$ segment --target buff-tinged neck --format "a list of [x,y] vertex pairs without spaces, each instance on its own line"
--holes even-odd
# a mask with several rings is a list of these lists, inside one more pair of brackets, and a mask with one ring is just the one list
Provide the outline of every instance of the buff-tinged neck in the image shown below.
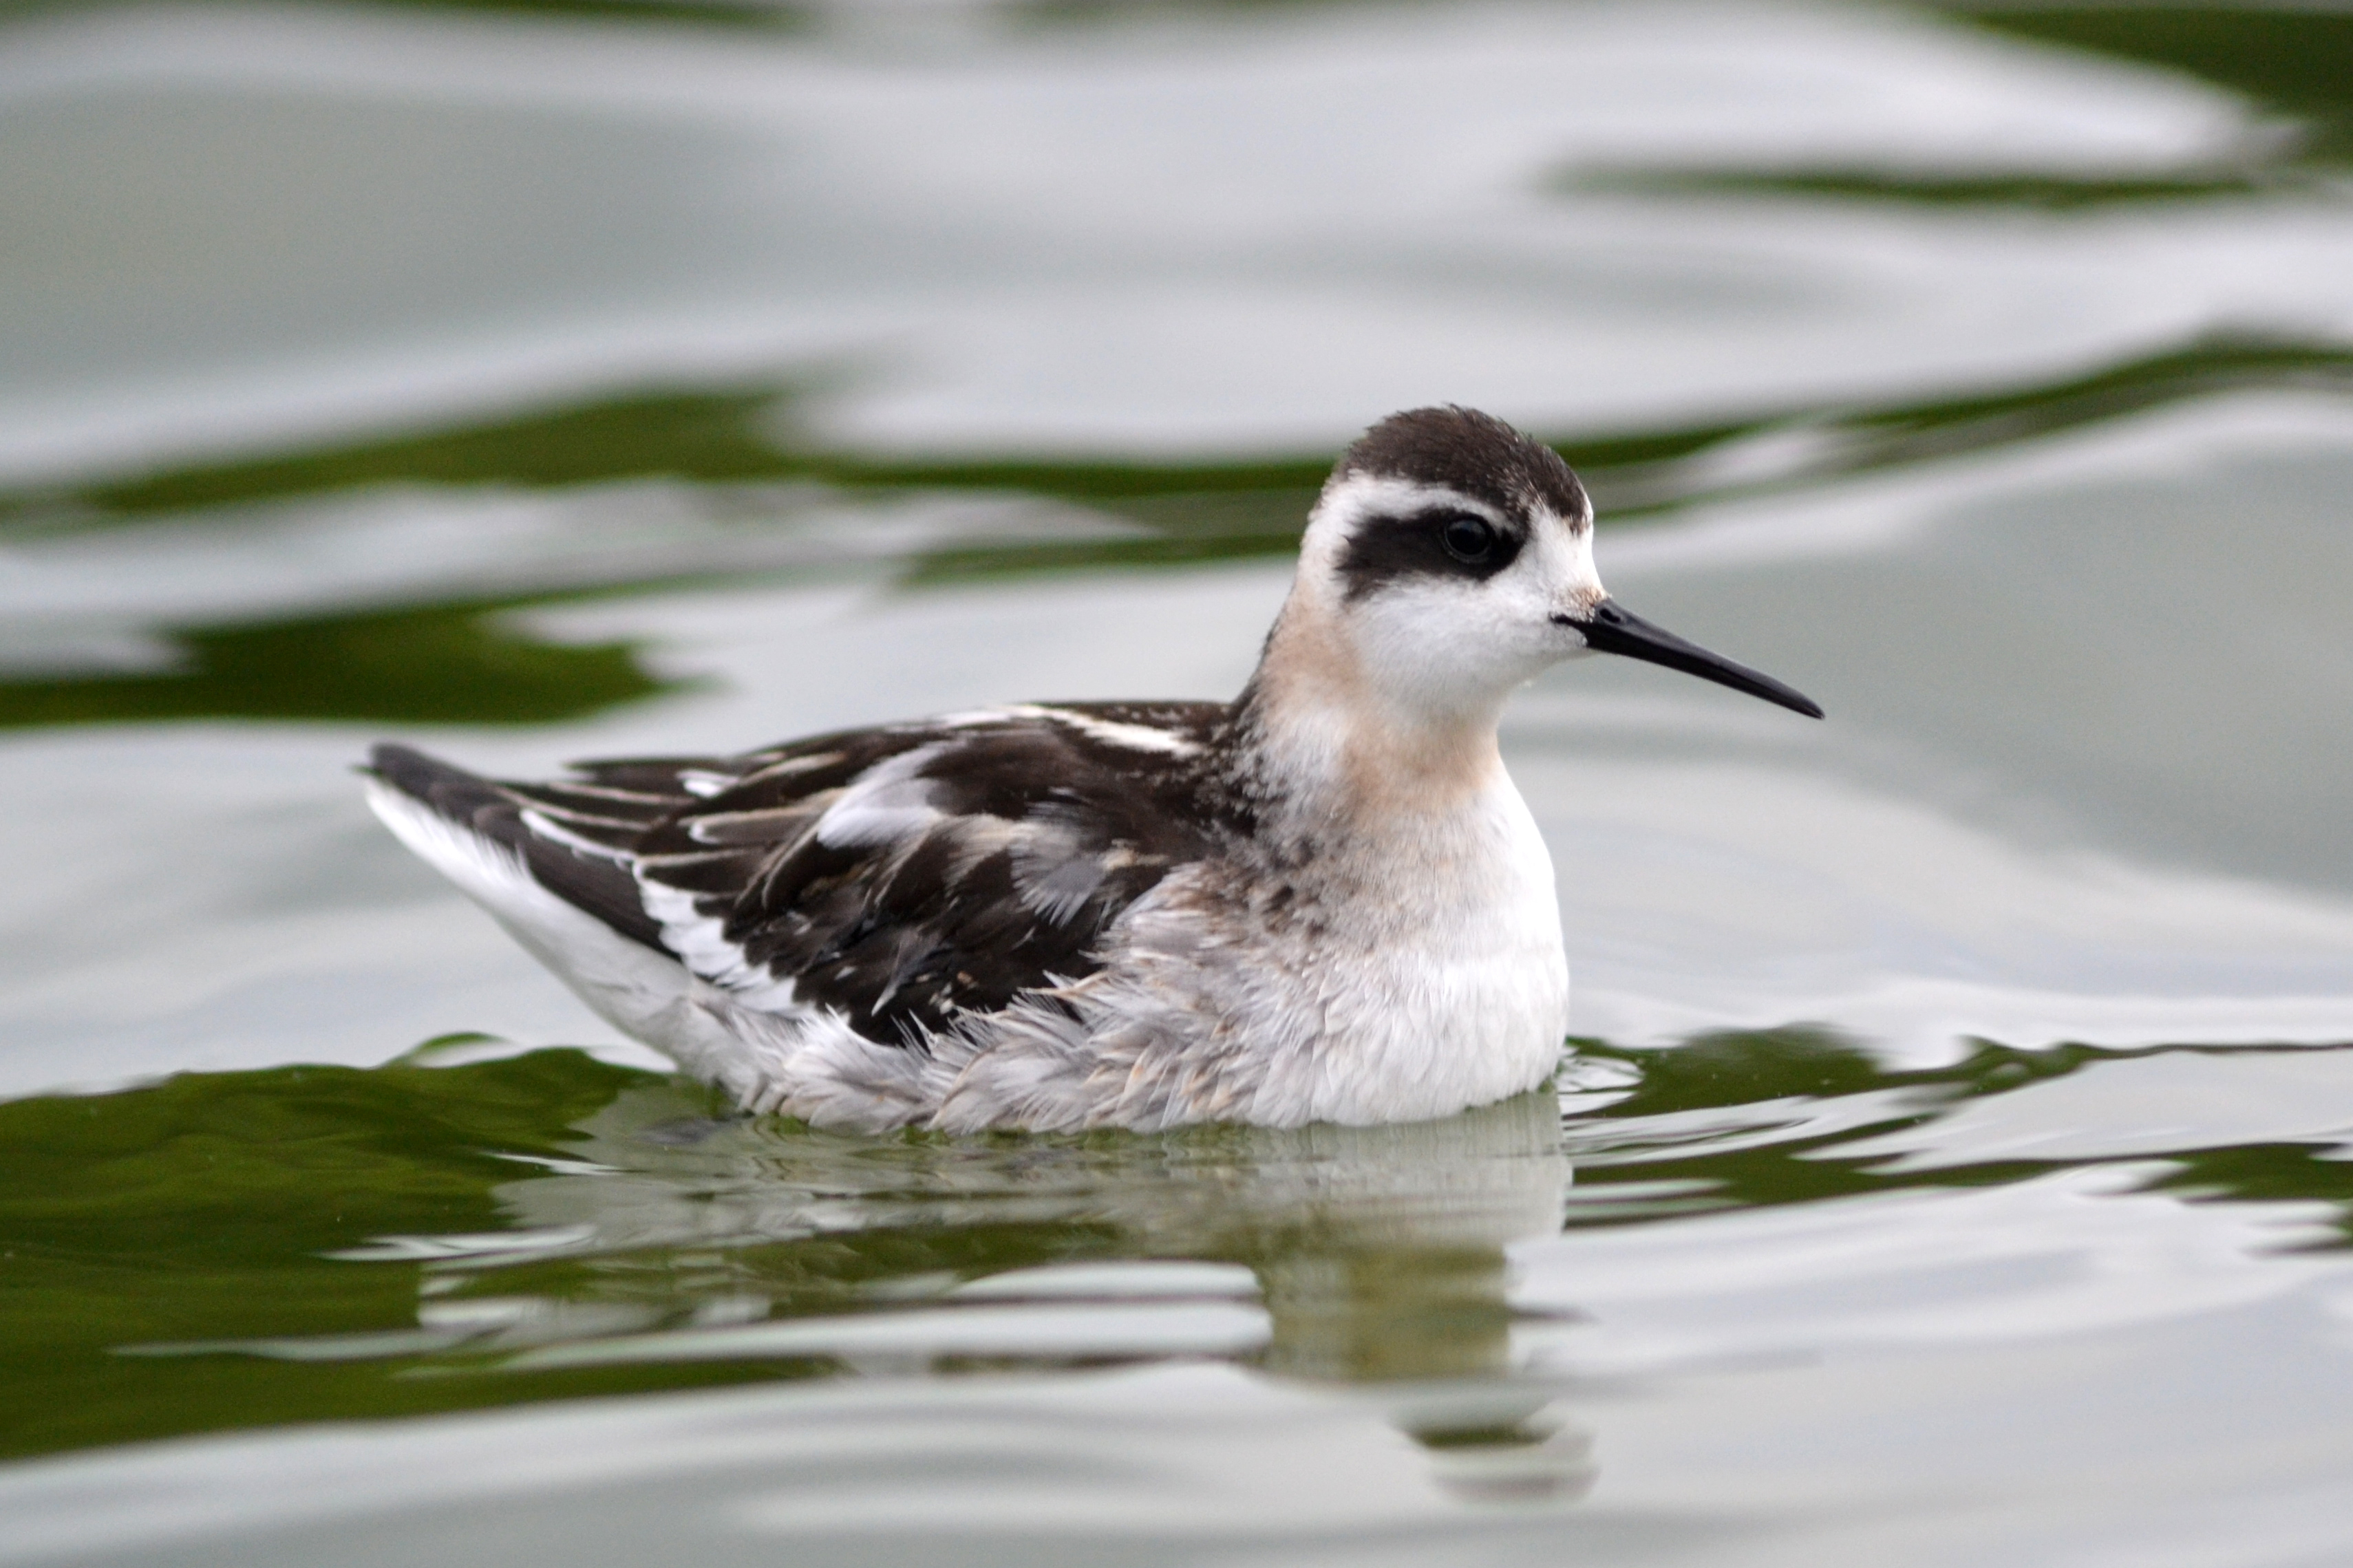
[[1361,842],[1415,836],[1473,811],[1498,787],[1509,788],[1498,748],[1497,726],[1506,692],[1430,693],[1408,680],[1386,679],[1377,657],[1360,647],[1343,619],[1295,593],[1274,625],[1257,670],[1234,706],[1227,750],[1231,776],[1257,801],[1263,826],[1285,837],[1340,836]]

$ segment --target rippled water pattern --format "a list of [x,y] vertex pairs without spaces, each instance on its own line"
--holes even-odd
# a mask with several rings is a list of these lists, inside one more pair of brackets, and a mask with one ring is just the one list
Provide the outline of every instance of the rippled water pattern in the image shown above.
[[[29,5],[0,25],[0,1563],[1461,1563],[2320,1565],[2353,1559],[2353,15],[2336,7],[1362,4],[817,5],[812,4]],[[1443,399],[1490,407],[1562,447],[1597,496],[1603,577],[1636,610],[1821,699],[1822,726],[1649,668],[1562,668],[1516,700],[1504,747],[1560,868],[1578,1035],[1555,1090],[1424,1126],[1044,1138],[851,1138],[743,1118],[603,1027],[364,816],[348,764],[387,732],[493,770],[721,747],[1006,699],[1229,695],[1247,673],[1332,451],[1389,409]]]

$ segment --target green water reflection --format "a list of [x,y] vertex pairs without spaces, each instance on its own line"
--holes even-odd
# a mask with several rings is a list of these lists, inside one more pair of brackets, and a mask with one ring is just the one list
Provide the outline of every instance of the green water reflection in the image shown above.
[[[858,1139],[731,1116],[701,1088],[554,1049],[459,1067],[299,1068],[184,1076],[106,1096],[37,1098],[0,1106],[0,1289],[12,1333],[0,1386],[8,1455],[229,1427],[468,1408],[555,1396],[776,1378],[1098,1364],[1179,1353],[1235,1354],[1283,1376],[1384,1384],[1501,1373],[1508,1356],[1502,1245],[1559,1226],[1662,1223],[1689,1215],[2020,1182],[2104,1162],[2013,1159],[1912,1169],[1855,1145],[2134,1053],[1984,1047],[1946,1069],[1889,1072],[1838,1037],[1803,1029],[1705,1037],[1663,1051],[1582,1043],[1567,1120],[1541,1094],[1443,1122],[1381,1129],[1196,1129],[1155,1136]],[[2133,1155],[2133,1187],[2212,1202],[2318,1201],[2353,1237],[2353,1171],[2334,1142],[2289,1140]],[[974,1283],[1039,1267],[1127,1260],[1226,1266],[1126,1296],[1081,1293],[1078,1305],[1167,1313],[1170,1327],[1072,1347],[1060,1320],[1021,1333],[1020,1313],[1074,1304],[1069,1294],[1009,1288],[973,1298]],[[1011,1338],[968,1335],[987,1312],[1014,1314]],[[1477,1433],[1431,1416],[1431,1443],[1472,1442]],[[1265,1313],[1263,1331],[1234,1328],[1245,1306]]]
[[444,604],[174,631],[178,667],[161,673],[0,681],[0,727],[227,717],[285,720],[372,720],[390,723],[537,723],[577,718],[682,687],[650,675],[629,643],[560,644],[538,640],[494,614],[537,599],[490,604]]
[[1957,7],[1950,13],[1989,28],[2022,38],[2077,47],[2128,61],[2184,72],[2245,96],[2272,112],[2292,118],[2305,133],[2295,153],[2315,162],[2342,163],[2353,155],[2353,15],[2316,7],[2185,6],[2146,5],[2021,7]]
[[1718,194],[1907,204],[1990,212],[2068,213],[2155,204],[2281,195],[2324,198],[2337,189],[2353,146],[2353,16],[2316,8],[2161,6],[1939,7],[1951,17],[2007,36],[2193,76],[2251,101],[2279,132],[2232,151],[2216,163],[2158,170],[2057,168],[1959,169],[1885,165],[1662,166],[1567,169],[1556,178],[1563,189],[1614,189],[1668,196]]
[[[909,584],[941,584],[1069,569],[1140,567],[1289,554],[1330,460],[1327,455],[1178,463],[1075,459],[885,460],[795,446],[789,415],[801,390],[778,384],[633,395],[406,436],[0,498],[0,530],[27,541],[87,532],[130,521],[215,518],[225,509],[290,504],[345,490],[400,484],[564,490],[648,479],[681,485],[742,538],[738,557],[797,559],[801,572],[774,486],[802,485],[849,502],[981,492],[1075,505],[1116,527],[1041,525],[1017,539],[965,538],[903,554],[893,568]],[[505,594],[218,625],[149,627],[178,655],[172,668],[130,674],[47,672],[0,680],[0,728],[220,717],[468,723],[537,723],[576,719],[671,689],[625,644],[555,644],[495,616],[499,611],[741,576],[744,560],[651,572],[635,556],[618,569],[567,561],[545,569],[546,584]],[[2251,389],[2353,395],[2353,351],[2329,342],[2218,336],[2082,374],[1919,400],[1797,406],[1675,428],[1553,437],[1615,522],[1997,448],[2189,400]]]
[[2310,184],[2285,171],[2226,169],[2205,174],[2190,171],[2147,176],[2121,174],[2088,177],[2024,174],[1974,174],[1847,167],[1814,167],[1786,171],[1721,169],[1569,172],[1559,182],[1571,190],[1620,190],[1663,195],[1748,195],[1898,202],[1941,207],[1993,207],[2062,212],[2138,204],[2309,192]]
[[[1074,565],[1288,552],[1332,461],[1328,452],[1274,458],[1130,461],[1060,458],[885,459],[796,446],[789,415],[802,390],[782,382],[744,387],[639,393],[448,427],[436,432],[166,470],[142,477],[0,495],[0,527],[26,537],[373,486],[418,484],[563,489],[637,478],[671,479],[706,486],[801,480],[854,491],[994,491],[1091,504],[1149,526],[1162,536],[1148,543],[1032,545],[1037,563]],[[1624,518],[2004,445],[2220,393],[2267,389],[2353,393],[2353,349],[2330,341],[2219,334],[2075,375],[1901,400],[1799,405],[1698,424],[1633,432],[1548,433],[1612,518]],[[1775,465],[1729,477],[1718,459],[1730,444],[1794,428],[1821,438]],[[919,567],[927,575],[955,575],[963,555]],[[1240,498],[1239,512],[1212,498]]]

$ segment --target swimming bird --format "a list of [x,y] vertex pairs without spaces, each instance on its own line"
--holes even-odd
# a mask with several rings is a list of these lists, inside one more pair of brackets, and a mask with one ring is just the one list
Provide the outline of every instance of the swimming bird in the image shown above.
[[493,782],[399,744],[376,746],[368,767],[370,804],[396,836],[477,901],[607,1021],[759,1111],[850,1129],[1153,1129],[1198,1121],[1375,1123],[1440,1117],[1535,1088],[1555,1068],[1568,1026],[1569,981],[1549,853],[1498,752],[1498,718],[1511,692],[1556,662],[1599,651],[1666,665],[1819,719],[1802,694],[1646,623],[1610,600],[1595,573],[1590,500],[1562,457],[1490,416],[1451,405],[1404,411],[1377,424],[1342,455],[1310,512],[1293,582],[1250,678],[1233,701],[1042,702],[819,735],[736,755],[587,762],[553,783]]

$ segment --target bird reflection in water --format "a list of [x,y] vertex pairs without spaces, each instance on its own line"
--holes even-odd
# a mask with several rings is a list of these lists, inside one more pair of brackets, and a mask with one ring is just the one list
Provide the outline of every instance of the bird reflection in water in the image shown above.
[[1595,1479],[1590,1432],[1562,1419],[1555,1410],[1558,1389],[1538,1379],[1516,1375],[1510,1331],[1519,1315],[1507,1302],[1508,1267],[1500,1247],[1401,1245],[1298,1251],[1270,1258],[1257,1268],[1272,1331],[1260,1363],[1271,1374],[1363,1389],[1383,1409],[1388,1420],[1430,1452],[1440,1485],[1465,1500],[1568,1500],[1584,1495]]
[[[1589,1434],[1553,1410],[1562,1388],[1518,1364],[1505,1245],[1557,1231],[1570,1177],[1555,1097],[1544,1090],[1442,1121],[1377,1127],[1193,1128],[1158,1134],[878,1138],[813,1131],[793,1123],[711,1115],[696,1090],[669,1085],[631,1089],[579,1127],[578,1163],[501,1187],[500,1200],[522,1234],[561,1238],[562,1264],[543,1254],[530,1273],[560,1292],[570,1321],[593,1301],[634,1303],[645,1326],[630,1335],[530,1347],[517,1359],[532,1366],[629,1361],[790,1361],[807,1370],[901,1373],[1101,1366],[1217,1354],[1255,1366],[1271,1379],[1356,1401],[1423,1447],[1438,1485],[1462,1500],[1566,1501],[1583,1496],[1596,1477]],[[477,1293],[514,1300],[493,1255],[451,1261],[459,1279],[427,1287],[446,1312]]]

